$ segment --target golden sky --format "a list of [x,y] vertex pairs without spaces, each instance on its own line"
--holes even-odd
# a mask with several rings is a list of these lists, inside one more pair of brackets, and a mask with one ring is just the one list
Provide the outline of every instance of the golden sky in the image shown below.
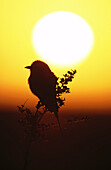
[[1,1],[0,10],[0,54],[1,58],[0,69],[1,67],[0,75],[1,79],[0,84],[1,95],[0,100],[0,106],[12,106],[14,107],[21,104],[29,97],[29,105],[35,106],[36,99],[30,91],[28,86],[27,81],[29,74],[28,70],[25,70],[24,67],[31,64],[34,60],[41,59],[35,52],[31,41],[32,31],[35,25],[41,18],[47,14],[58,11],[68,11],[77,14],[87,21],[94,33],[95,41],[93,49],[88,57],[82,62],[75,67],[71,68],[67,67],[61,68],[48,63],[52,70],[58,77],[65,73],[72,68],[77,68],[77,73],[72,83],[70,83],[71,93],[66,96],[66,103],[64,108],[68,108],[75,109],[73,108],[92,109],[100,108],[103,109],[110,109],[111,107],[111,54],[111,1],[107,0],[67,0],[23,0],[16,1],[14,0],[5,0]]

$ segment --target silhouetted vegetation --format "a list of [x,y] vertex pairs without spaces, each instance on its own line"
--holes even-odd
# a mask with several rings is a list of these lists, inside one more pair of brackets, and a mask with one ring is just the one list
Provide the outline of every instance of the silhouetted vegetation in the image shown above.
[[[25,109],[25,105],[27,101],[22,105],[21,106],[17,106],[20,114],[19,113],[19,117],[20,117],[18,121],[20,125],[24,127],[25,131],[28,136],[32,137],[32,141],[35,137],[36,136],[34,135],[39,136],[40,129],[41,127],[40,122],[44,114],[48,111],[50,110],[46,109],[45,104],[44,106],[40,100],[39,100],[36,106],[36,112],[34,113],[32,113],[30,109],[26,108]],[[69,82],[71,82],[74,77],[74,76],[76,72],[76,70],[71,70],[73,71],[68,71],[67,74],[63,75],[65,77],[61,78],[58,78],[56,86],[56,95],[57,107],[59,108],[64,105],[65,99],[66,98],[62,99],[62,94],[65,93],[70,93],[70,89],[67,86]],[[39,129],[39,131],[36,130]]]
[[[24,160],[24,165],[23,170],[26,170],[27,168],[27,163],[29,151],[31,143],[36,139],[39,139],[41,136],[41,130],[43,133],[44,128],[49,128],[50,125],[48,124],[41,124],[40,122],[42,118],[47,111],[50,111],[46,108],[45,104],[44,106],[40,100],[39,100],[36,106],[36,112],[34,113],[30,112],[32,111],[26,107],[25,106],[25,105],[27,101],[22,105],[21,106],[17,106],[19,111],[19,116],[18,123],[23,127],[25,132],[26,146],[26,152]],[[65,99],[65,97],[63,100],[62,95],[64,93],[70,93],[70,88],[68,88],[68,83],[71,82],[74,77],[75,73],[76,75],[76,70],[70,70],[72,71],[68,71],[65,75],[64,73],[63,78],[59,78],[57,79],[56,88],[56,100],[58,109],[62,106],[64,105]]]

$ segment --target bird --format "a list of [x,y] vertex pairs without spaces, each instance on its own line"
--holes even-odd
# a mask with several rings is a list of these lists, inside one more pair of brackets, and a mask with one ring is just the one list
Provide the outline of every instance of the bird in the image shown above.
[[50,112],[54,112],[55,116],[57,119],[60,128],[61,130],[60,121],[59,123],[58,108],[56,98],[56,86],[58,78],[57,78],[46,63],[42,61],[38,60],[36,60],[30,65],[32,66],[27,66],[24,68],[30,69],[30,75],[28,79],[28,83],[31,91],[33,94],[39,98],[43,105],[45,105],[45,108],[49,110]]

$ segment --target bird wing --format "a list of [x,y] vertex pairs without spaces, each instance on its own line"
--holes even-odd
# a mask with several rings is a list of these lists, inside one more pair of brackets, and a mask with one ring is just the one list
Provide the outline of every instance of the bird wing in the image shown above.
[[56,95],[56,87],[57,77],[51,72],[46,72],[45,74],[43,73],[44,74],[40,73],[42,74],[37,74],[34,76],[30,76],[29,78],[29,82],[30,88],[33,94],[35,94],[41,101],[46,107],[49,111],[53,112],[57,111]]
[[50,111],[55,111],[53,112],[57,111],[56,95],[56,85],[57,79],[55,75],[51,72],[50,73],[47,77],[44,77],[44,82],[42,84],[44,85],[40,88],[42,88],[41,100]]

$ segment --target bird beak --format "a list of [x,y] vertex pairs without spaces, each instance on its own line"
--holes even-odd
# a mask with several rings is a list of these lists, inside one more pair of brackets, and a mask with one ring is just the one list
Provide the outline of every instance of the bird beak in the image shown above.
[[24,68],[31,69],[31,66],[27,66]]

